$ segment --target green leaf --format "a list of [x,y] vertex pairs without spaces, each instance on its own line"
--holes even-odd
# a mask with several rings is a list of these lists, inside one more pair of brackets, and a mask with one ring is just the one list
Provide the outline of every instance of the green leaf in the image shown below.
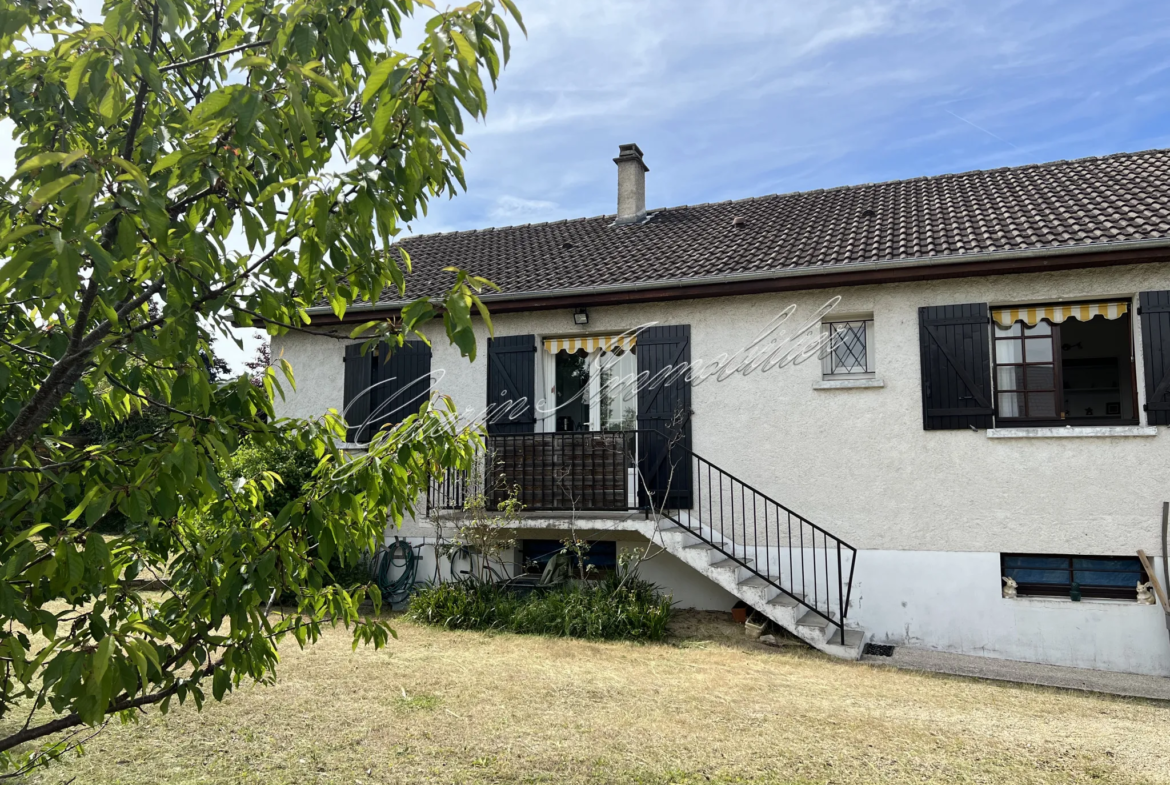
[[361,99],[363,106],[369,103],[385,83],[392,70],[399,64],[401,58],[391,57],[379,62],[371,71],[362,90]]
[[179,149],[169,153],[158,160],[151,169],[151,175],[155,174],[171,167],[178,163],[182,158],[184,154],[183,150]]
[[272,67],[273,63],[269,58],[258,55],[250,55],[242,58],[235,63],[233,68],[267,68]]
[[136,165],[117,156],[111,156],[111,160],[131,176],[134,180],[142,189],[145,192],[149,191],[149,184],[143,172]]
[[111,656],[113,648],[114,640],[111,635],[107,635],[100,642],[94,655],[91,673],[91,682],[100,682],[106,672]]
[[41,231],[45,228],[38,224],[26,224],[15,229],[0,239],[0,249],[28,235]]
[[226,668],[221,666],[214,671],[213,678],[213,696],[216,701],[221,701],[227,691],[230,684],[230,673]]
[[28,540],[41,531],[51,528],[51,524],[43,523],[31,527],[22,532],[9,543],[4,552],[12,550],[19,544]]
[[88,53],[78,58],[73,65],[70,70],[66,80],[66,90],[71,100],[76,100],[79,92],[82,79],[87,75],[87,67],[92,56],[92,53]]
[[[64,162],[69,158],[70,154],[59,152],[49,152],[36,155],[26,161],[18,167],[15,173],[18,176],[27,172],[41,168],[47,165]],[[78,153],[76,157],[80,157],[83,153]]]
[[99,105],[98,110],[101,116],[106,120],[107,124],[112,123],[121,112],[120,90],[111,85],[106,91]]
[[39,188],[33,195],[30,201],[30,209],[36,209],[52,199],[63,190],[81,178],[80,175],[70,174],[55,180]]

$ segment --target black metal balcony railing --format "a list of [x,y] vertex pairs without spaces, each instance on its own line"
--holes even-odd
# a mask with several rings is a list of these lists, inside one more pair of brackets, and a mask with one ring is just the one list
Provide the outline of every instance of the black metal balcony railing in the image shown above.
[[844,620],[848,611],[856,550],[847,543],[659,432],[634,431],[512,434],[487,437],[485,451],[471,471],[451,471],[433,481],[427,498],[428,512],[463,508],[471,496],[484,493],[493,506],[515,490],[525,512],[572,511],[583,514],[602,511],[654,511],[720,551],[722,555],[838,628],[844,641]]

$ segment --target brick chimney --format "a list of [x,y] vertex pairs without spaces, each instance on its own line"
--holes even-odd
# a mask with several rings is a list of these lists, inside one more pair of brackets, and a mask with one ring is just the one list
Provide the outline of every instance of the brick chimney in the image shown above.
[[643,161],[643,154],[637,144],[619,144],[619,155],[614,160],[618,167],[618,207],[615,225],[625,225],[642,221],[646,216],[645,193],[645,173],[650,171]]

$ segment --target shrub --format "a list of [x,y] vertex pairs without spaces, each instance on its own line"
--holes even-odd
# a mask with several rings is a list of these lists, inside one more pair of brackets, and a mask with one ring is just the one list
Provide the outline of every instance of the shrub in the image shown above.
[[[231,456],[223,470],[225,482],[234,482],[239,479],[251,480],[266,472],[274,472],[282,481],[275,484],[271,491],[265,492],[265,508],[275,514],[300,495],[303,487],[313,480],[313,473],[319,462],[308,449],[300,449],[290,444],[278,449],[260,448],[250,440],[245,440]],[[371,582],[368,566],[365,561],[342,565],[338,556],[334,554],[328,565],[333,585],[347,587]],[[291,602],[294,595],[286,594],[280,598],[281,603]]]
[[672,598],[661,594],[653,584],[632,577],[623,583],[615,574],[597,582],[575,582],[521,596],[511,593],[501,585],[471,580],[429,585],[412,596],[408,616],[420,622],[454,629],[506,631],[516,633],[604,640],[658,641],[664,638],[672,611]]

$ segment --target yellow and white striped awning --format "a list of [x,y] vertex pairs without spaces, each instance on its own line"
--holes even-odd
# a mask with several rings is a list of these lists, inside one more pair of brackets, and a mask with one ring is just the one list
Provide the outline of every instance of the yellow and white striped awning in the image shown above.
[[599,349],[612,352],[616,347],[628,351],[636,345],[636,334],[623,334],[621,335],[583,336],[556,338],[545,338],[544,347],[548,352],[555,354],[563,350],[572,353],[582,349],[589,352]]
[[1100,314],[1110,321],[1116,319],[1127,313],[1129,304],[1125,302],[1109,302],[1107,303],[1077,304],[996,308],[992,309],[993,320],[1000,326],[1008,327],[1019,320],[1030,326],[1035,326],[1042,319],[1058,325],[1068,319],[1087,321]]

